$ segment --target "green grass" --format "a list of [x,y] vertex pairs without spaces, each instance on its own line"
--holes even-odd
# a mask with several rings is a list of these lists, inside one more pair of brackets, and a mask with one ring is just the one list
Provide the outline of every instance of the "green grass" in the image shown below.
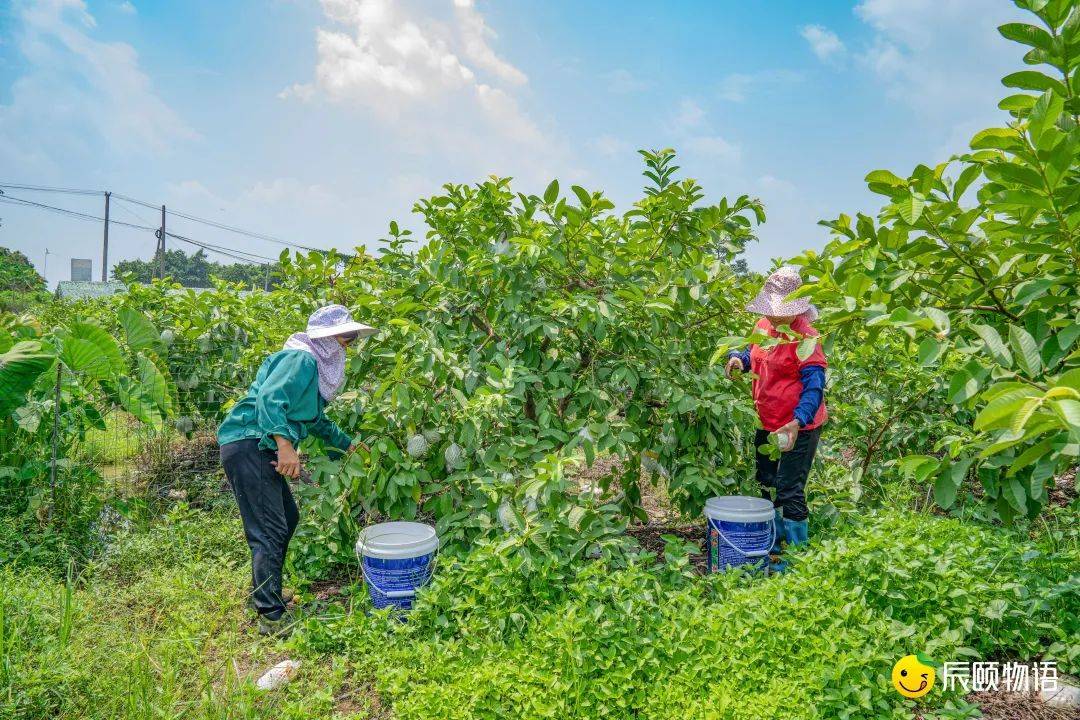
[[120,464],[135,457],[140,451],[143,438],[151,431],[130,414],[118,409],[114,409],[104,415],[105,429],[90,428],[82,442],[74,453],[75,457],[99,465],[113,465]]
[[[244,606],[249,569],[241,528],[234,512],[194,512],[181,508],[149,528],[123,535],[96,564],[68,581],[34,568],[0,568],[0,718],[528,718],[551,717],[728,718],[909,717],[916,706],[928,717],[969,717],[971,709],[961,698],[932,693],[930,704],[902,700],[887,683],[891,663],[901,655],[922,650],[941,661],[965,656],[1029,659],[1048,652],[1074,673],[1080,665],[1080,537],[1073,509],[1063,509],[1033,528],[1035,536],[907,512],[881,512],[827,529],[782,578],[692,577],[675,568],[634,561],[624,567],[595,563],[524,570],[518,557],[480,546],[462,563],[447,562],[407,624],[373,613],[360,587],[351,588],[353,605],[316,605],[296,639],[283,643],[259,639]],[[251,685],[258,675],[284,657],[302,660],[299,677],[277,692],[259,693]]]
[[[0,718],[332,718],[338,695],[349,692],[349,666],[342,658],[306,656],[301,677],[278,693],[259,693],[252,681],[287,654],[281,643],[259,638],[244,605],[249,573],[241,528],[235,516],[224,514],[176,515],[149,530],[126,537],[96,567],[67,583],[35,570],[0,569]],[[362,703],[354,701],[355,717],[366,717]]]

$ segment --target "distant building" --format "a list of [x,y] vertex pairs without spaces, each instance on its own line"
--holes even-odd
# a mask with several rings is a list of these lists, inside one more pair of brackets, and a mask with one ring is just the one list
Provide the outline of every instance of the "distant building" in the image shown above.
[[87,281],[60,281],[55,295],[59,298],[74,300],[104,297],[124,292],[128,287],[122,282],[115,281],[105,282],[92,282],[88,277]]
[[90,282],[92,278],[92,259],[84,259],[72,258],[70,262],[71,264],[71,282]]
[[[125,283],[117,281],[100,282],[94,281],[83,282],[79,281],[59,281],[56,292],[56,298],[72,300],[90,299],[105,297],[125,292],[128,288]],[[174,288],[169,290],[170,294],[179,295],[189,292],[200,294],[211,289],[208,288]],[[252,291],[241,290],[237,293],[242,297],[252,294]]]

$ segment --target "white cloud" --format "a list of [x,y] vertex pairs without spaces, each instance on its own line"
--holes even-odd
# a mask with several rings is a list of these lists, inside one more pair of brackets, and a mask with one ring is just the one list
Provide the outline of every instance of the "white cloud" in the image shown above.
[[683,98],[668,123],[670,131],[676,139],[676,147],[685,149],[690,153],[724,161],[728,164],[735,164],[741,157],[741,148],[713,130],[707,116],[705,109],[693,98]]
[[804,77],[801,73],[790,70],[779,69],[748,73],[732,73],[721,78],[717,88],[717,98],[731,102],[740,103],[745,102],[752,89],[759,90],[765,87],[795,82]]
[[678,109],[672,119],[672,125],[676,131],[687,131],[699,128],[704,124],[705,116],[705,111],[695,100],[688,98],[683,98],[679,104]]
[[808,43],[811,49],[818,59],[827,62],[831,61],[843,55],[846,49],[844,44],[835,32],[821,25],[805,25],[800,30],[800,34]]
[[605,133],[595,138],[589,142],[589,146],[594,149],[598,153],[607,157],[616,157],[630,152],[631,147],[630,144],[610,134]]
[[117,9],[121,12],[127,14],[137,14],[137,9],[133,3],[128,0],[124,0],[124,2],[122,2],[117,5]]
[[157,94],[149,77],[142,71],[136,51],[127,43],[98,41],[92,37],[97,25],[83,0],[49,0],[30,4],[19,4],[14,15],[16,45],[26,62],[27,72],[11,84],[11,104],[0,106],[0,165],[22,167],[46,173],[58,171],[75,156],[107,151],[126,156],[153,156],[172,151],[177,143],[198,136]]
[[608,84],[608,90],[613,93],[618,94],[629,94],[639,92],[648,88],[650,84],[637,77],[625,69],[621,68],[605,73],[601,76]]
[[703,135],[689,137],[685,144],[689,151],[698,154],[729,161],[737,161],[741,156],[741,149],[724,138],[717,135]]
[[1007,3],[987,3],[982,0],[864,0],[855,7],[855,15],[873,29],[874,37],[868,46],[856,56],[860,66],[879,80],[890,98],[915,110],[921,119],[939,131],[944,126],[951,143],[962,138],[961,142],[938,149],[943,155],[962,150],[975,131],[1002,119],[995,103],[1008,92],[999,84],[1002,76],[1023,67],[1021,60],[1024,49],[1001,38],[996,28],[1003,23],[1025,18],[1025,13]]
[[429,122],[422,130],[412,124],[411,115],[427,113],[440,115],[443,126],[435,136],[453,135],[455,123],[468,123],[470,115],[479,112],[494,133],[516,142],[534,145],[543,143],[543,135],[534,121],[521,109],[518,99],[497,85],[522,86],[528,81],[525,73],[495,53],[488,41],[497,37],[470,0],[454,0],[453,22],[448,26],[420,9],[396,0],[321,0],[323,11],[333,28],[318,28],[316,36],[317,64],[314,82],[293,85],[278,96],[308,101],[324,97],[332,102],[362,108],[398,128],[403,133],[432,139]]
[[501,79],[516,85],[527,83],[527,77],[523,72],[498,56],[487,42],[487,38],[497,38],[497,34],[487,26],[482,15],[476,10],[472,0],[454,0],[455,9],[458,19],[466,56],[480,67],[495,73]]

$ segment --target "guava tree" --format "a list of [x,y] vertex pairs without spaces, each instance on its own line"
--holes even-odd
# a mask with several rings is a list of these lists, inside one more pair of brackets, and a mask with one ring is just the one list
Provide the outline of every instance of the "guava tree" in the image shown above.
[[1046,483],[1075,463],[1080,445],[1080,234],[1080,185],[1078,181],[1080,53],[1080,9],[1066,0],[1019,0],[1018,6],[1032,11],[1039,24],[1011,23],[1000,27],[1001,35],[1031,48],[1023,60],[1034,68],[1006,76],[1003,84],[1026,92],[1010,95],[998,105],[1011,116],[1006,125],[978,132],[971,141],[971,150],[935,167],[920,165],[905,178],[883,169],[868,174],[869,189],[889,199],[877,218],[843,216],[826,223],[836,237],[821,253],[808,252],[796,259],[814,281],[802,289],[826,310],[822,327],[840,341],[874,347],[883,337],[900,338],[921,366],[938,371],[931,376],[955,413],[971,412],[972,421],[936,442],[936,454],[908,456],[902,468],[920,480],[933,481],[936,501],[948,508],[969,478],[1005,522],[1020,514],[1034,516],[1047,501]]
[[[568,532],[578,553],[624,519],[640,513],[639,468],[666,477],[672,499],[685,510],[698,512],[705,498],[738,481],[754,422],[745,389],[731,385],[708,361],[718,337],[735,335],[737,282],[729,262],[752,237],[752,225],[765,219],[760,203],[747,197],[702,206],[703,191],[693,180],[676,180],[673,151],[643,152],[649,184],[644,198],[620,216],[602,194],[574,186],[566,198],[554,181],[541,196],[514,194],[507,179],[494,178],[476,186],[446,185],[443,193],[416,204],[428,227],[423,247],[412,249],[410,234],[392,223],[388,250],[377,259],[361,252],[340,266],[316,255],[285,260],[280,292],[348,304],[358,316],[383,329],[350,363],[350,392],[336,410],[339,420],[371,446],[371,455],[314,465],[315,483],[303,490],[311,521],[299,529],[297,547],[302,562],[324,562],[347,552],[366,512],[377,511],[394,518],[434,515],[440,533],[452,541],[515,526],[542,551],[553,532]],[[593,492],[575,494],[563,471],[578,452],[590,464],[602,452],[627,460]]]

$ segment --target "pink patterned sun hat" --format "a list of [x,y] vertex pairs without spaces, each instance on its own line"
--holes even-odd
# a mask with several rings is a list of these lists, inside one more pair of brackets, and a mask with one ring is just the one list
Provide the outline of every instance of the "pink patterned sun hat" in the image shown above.
[[807,298],[785,299],[801,287],[802,282],[798,269],[793,266],[782,266],[771,274],[766,280],[762,290],[747,304],[746,309],[751,312],[761,315],[782,316],[792,316],[801,315],[813,309]]

